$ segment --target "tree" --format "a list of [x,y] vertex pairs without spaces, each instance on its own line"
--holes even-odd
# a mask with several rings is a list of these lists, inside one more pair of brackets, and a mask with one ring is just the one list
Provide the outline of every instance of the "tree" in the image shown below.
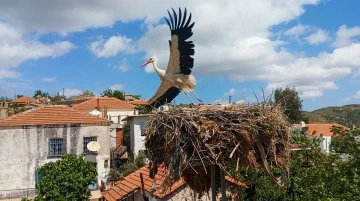
[[103,97],[105,96],[109,97],[113,97],[121,100],[125,100],[125,97],[123,92],[118,90],[114,90],[114,91],[111,89],[107,89],[101,93],[102,98]]
[[42,97],[49,97],[49,93],[47,92],[43,92],[40,90],[36,90],[33,97],[36,98],[39,96]]
[[279,88],[274,91],[274,96],[275,102],[279,104],[284,108],[284,112],[285,114],[288,118],[290,123],[300,123],[300,121],[305,121],[303,122],[308,123],[308,118],[305,117],[302,113],[302,101],[299,96],[298,93],[295,88],[290,88],[288,87],[284,89],[280,88]]
[[80,95],[88,97],[93,97],[96,95],[94,93],[88,90],[84,90],[83,89],[82,94],[78,94]]
[[109,176],[107,182],[115,182],[124,177],[125,177],[138,169],[142,167],[146,164],[145,162],[146,156],[144,152],[139,152],[138,156],[133,161],[129,161],[118,168],[114,168],[110,169]]
[[1,96],[3,97],[0,97],[0,102],[10,102],[12,99],[5,96]]
[[34,201],[48,201],[46,200],[61,201],[76,200],[83,201],[87,200],[90,195],[90,191],[88,187],[91,183],[96,182],[96,177],[97,173],[96,168],[91,162],[83,161],[85,160],[73,154],[67,154],[62,157],[62,159],[55,162],[51,162],[47,163],[39,169],[39,173],[41,177],[41,181],[36,185],[36,189],[37,195]]

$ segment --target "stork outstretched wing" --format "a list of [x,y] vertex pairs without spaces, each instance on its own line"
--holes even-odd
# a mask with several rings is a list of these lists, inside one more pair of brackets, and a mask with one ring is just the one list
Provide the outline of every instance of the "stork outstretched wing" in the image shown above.
[[186,20],[187,16],[187,12],[186,7],[182,18],[181,10],[179,7],[179,17],[172,7],[173,14],[173,18],[168,10],[170,21],[166,18],[165,19],[171,31],[171,40],[169,40],[170,55],[168,64],[166,74],[170,73],[171,74],[180,73],[186,75],[190,75],[194,64],[194,59],[190,56],[193,56],[195,52],[194,48],[195,46],[192,41],[185,41],[193,35],[192,29],[195,23],[190,24],[191,20],[191,12],[188,19]]
[[170,83],[166,82],[162,82],[159,87],[157,91],[153,97],[149,100],[149,105],[146,106],[146,109],[155,109],[165,104],[166,103],[170,103],[181,91],[180,89],[171,85]]

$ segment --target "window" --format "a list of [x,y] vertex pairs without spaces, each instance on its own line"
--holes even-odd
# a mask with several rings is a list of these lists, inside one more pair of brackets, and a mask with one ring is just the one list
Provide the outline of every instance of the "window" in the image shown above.
[[53,138],[55,139],[50,139],[49,149],[50,149],[49,151],[49,155],[52,156],[60,156],[64,154],[64,148],[63,139],[61,138]]
[[83,140],[83,152],[84,154],[88,153],[92,152],[91,151],[87,149],[87,144],[92,141],[97,141],[97,137],[84,137]]
[[145,122],[140,122],[140,126],[141,136],[145,136],[145,132],[144,134],[145,130]]

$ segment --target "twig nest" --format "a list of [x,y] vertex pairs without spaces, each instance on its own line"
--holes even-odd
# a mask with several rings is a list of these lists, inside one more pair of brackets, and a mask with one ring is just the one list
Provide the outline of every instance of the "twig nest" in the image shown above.
[[169,169],[167,177],[174,181],[182,177],[188,183],[190,187],[200,193],[207,192],[210,188],[210,179],[209,164],[215,164],[225,171],[230,167],[241,165],[249,169],[256,170],[259,168],[263,168],[275,182],[279,182],[271,173],[272,168],[280,168],[288,171],[290,151],[289,123],[284,115],[280,106],[275,104],[258,104],[249,106],[238,106],[225,109],[196,111],[172,110],[168,112],[158,112],[151,116],[146,124],[146,132],[145,146],[148,151],[148,155],[150,162],[151,172],[155,173],[158,166],[164,164]]

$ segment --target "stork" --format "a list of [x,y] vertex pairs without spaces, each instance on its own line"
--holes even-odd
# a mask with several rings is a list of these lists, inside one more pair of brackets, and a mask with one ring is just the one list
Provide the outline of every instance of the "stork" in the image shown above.
[[166,22],[170,28],[171,34],[171,39],[169,42],[170,55],[167,68],[166,70],[161,69],[157,66],[156,57],[151,57],[140,66],[143,67],[151,63],[159,76],[161,81],[160,85],[154,96],[149,101],[149,107],[153,107],[156,108],[172,101],[181,91],[185,93],[193,105],[193,102],[188,94],[189,92],[193,92],[198,101],[203,102],[196,94],[194,90],[196,83],[195,77],[191,74],[194,63],[194,60],[191,56],[195,54],[194,48],[195,46],[192,41],[185,41],[193,35],[192,30],[195,22],[191,23],[191,14],[190,12],[189,17],[186,21],[187,15],[186,7],[182,18],[181,10],[179,7],[179,14],[178,18],[174,9],[172,7],[173,14],[173,18],[168,10],[170,21],[165,17]]

